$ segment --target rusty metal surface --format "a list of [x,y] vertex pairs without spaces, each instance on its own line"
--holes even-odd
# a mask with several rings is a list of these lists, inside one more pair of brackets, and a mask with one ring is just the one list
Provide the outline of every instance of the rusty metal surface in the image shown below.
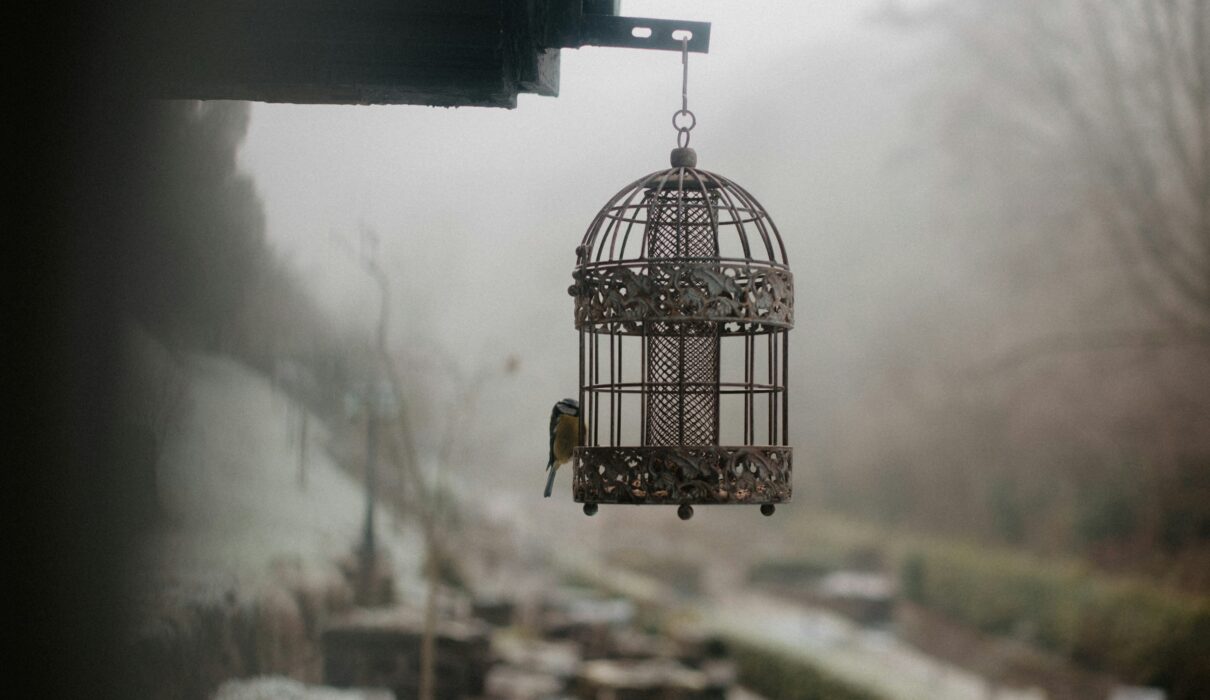
[[593,264],[582,266],[573,272],[574,283],[568,290],[575,298],[575,324],[577,328],[599,330],[606,324],[619,324],[618,332],[657,334],[655,322],[710,322],[720,324],[720,335],[767,333],[774,329],[788,329],[794,326],[793,276],[787,267],[761,262],[696,260],[692,261],[640,261],[612,264]]
[[791,497],[792,448],[785,446],[708,446],[673,447],[581,447],[574,450],[573,493],[576,502],[603,504],[759,504],[788,502]]

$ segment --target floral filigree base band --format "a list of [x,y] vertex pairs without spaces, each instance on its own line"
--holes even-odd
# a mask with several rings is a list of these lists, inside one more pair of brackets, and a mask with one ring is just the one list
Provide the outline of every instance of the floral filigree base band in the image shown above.
[[785,446],[707,446],[668,447],[579,447],[574,450],[573,493],[576,502],[595,504],[768,504],[786,502],[791,498],[792,447]]

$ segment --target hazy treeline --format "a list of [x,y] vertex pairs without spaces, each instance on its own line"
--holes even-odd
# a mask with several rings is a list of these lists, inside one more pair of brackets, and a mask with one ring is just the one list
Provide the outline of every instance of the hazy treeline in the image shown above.
[[240,169],[236,155],[249,127],[250,107],[246,102],[150,102],[130,180],[139,195],[138,206],[128,215],[130,243],[123,257],[112,262],[117,276],[125,349],[119,388],[116,445],[125,470],[122,488],[129,515],[141,524],[153,521],[158,513],[156,475],[164,447],[190,405],[188,380],[183,357],[188,353],[229,354],[262,372],[309,409],[329,414],[343,409],[343,397],[355,379],[366,374],[367,344],[344,334],[320,312],[305,285],[268,244],[263,206],[251,177]]
[[1106,566],[1157,573],[1201,589],[1210,587],[1210,347],[1210,5],[1196,0],[1143,0],[1125,3],[986,1],[939,2],[922,11],[888,10],[887,17],[904,31],[928,34],[934,51],[919,68],[931,75],[917,103],[930,145],[951,177],[937,206],[955,212],[944,236],[965,259],[976,261],[962,289],[907,314],[888,332],[880,371],[838,416],[823,452],[821,501],[881,521],[1026,546],[1037,551],[1087,554]]
[[267,243],[264,209],[251,176],[240,170],[236,155],[249,127],[250,104],[237,102],[154,102],[136,182],[143,200],[133,227],[131,252],[123,264],[123,305],[130,317],[169,348],[231,354],[270,374],[284,359],[305,367],[313,374],[335,382],[354,358],[339,330],[319,310],[300,279]]

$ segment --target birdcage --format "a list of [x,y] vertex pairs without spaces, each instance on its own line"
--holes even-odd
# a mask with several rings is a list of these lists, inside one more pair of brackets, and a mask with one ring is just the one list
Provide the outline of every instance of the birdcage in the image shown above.
[[696,153],[680,146],[672,151],[672,168],[641,177],[616,194],[596,215],[576,251],[577,261],[569,293],[575,297],[575,323],[580,339],[579,397],[584,428],[574,453],[572,494],[590,516],[600,504],[677,505],[680,518],[688,519],[699,504],[759,504],[765,516],[791,497],[792,450],[788,432],[788,332],[793,326],[793,280],[780,234],[764,208],[750,193],[729,179],[696,167]]

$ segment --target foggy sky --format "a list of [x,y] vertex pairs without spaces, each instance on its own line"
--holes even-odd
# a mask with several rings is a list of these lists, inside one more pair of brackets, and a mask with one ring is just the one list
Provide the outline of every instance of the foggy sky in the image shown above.
[[[326,310],[369,330],[378,305],[376,288],[333,238],[355,241],[363,225],[382,238],[382,264],[392,273],[392,344],[430,375],[474,374],[514,353],[521,359],[520,376],[484,381],[473,418],[483,449],[466,456],[483,467],[485,483],[537,486],[545,453],[545,423],[552,401],[576,391],[577,340],[567,288],[579,238],[597,210],[619,189],[645,173],[664,168],[676,134],[669,122],[680,101],[680,59],[674,52],[586,48],[563,51],[560,97],[521,96],[517,110],[475,108],[255,105],[242,159],[264,199],[271,245],[299,271]],[[711,52],[690,56],[689,105],[699,119],[691,139],[701,168],[725,175],[751,191],[768,209],[784,238],[796,280],[796,329],[791,336],[792,443],[805,448],[845,398],[860,391],[871,363],[880,358],[887,328],[922,300],[948,292],[964,275],[950,243],[934,235],[936,208],[929,206],[935,166],[914,140],[913,71],[920,40],[870,19],[879,2],[831,3],[626,2],[623,14],[712,21]],[[449,377],[446,399],[465,381]]]

